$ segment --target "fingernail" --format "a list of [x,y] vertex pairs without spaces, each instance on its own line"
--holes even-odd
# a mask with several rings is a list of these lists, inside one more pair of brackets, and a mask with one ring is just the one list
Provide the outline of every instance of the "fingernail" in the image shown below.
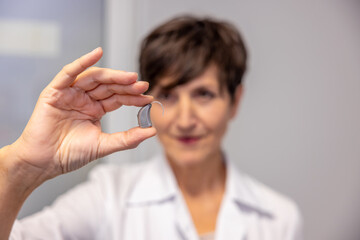
[[127,72],[130,74],[136,75],[136,81],[140,80],[139,79],[138,73],[136,72]]
[[100,50],[101,48],[102,47],[98,47],[94,49],[91,53],[93,53]]

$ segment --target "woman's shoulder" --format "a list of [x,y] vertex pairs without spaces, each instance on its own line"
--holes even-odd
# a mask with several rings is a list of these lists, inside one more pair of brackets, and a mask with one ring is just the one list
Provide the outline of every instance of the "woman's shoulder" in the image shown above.
[[301,221],[301,216],[299,208],[297,204],[293,199],[286,195],[265,184],[251,176],[237,169],[234,170],[236,176],[235,180],[236,190],[242,198],[246,199],[246,201],[251,203],[255,205],[269,213],[277,219],[288,220],[292,219],[297,221]]
[[266,207],[274,211],[278,215],[299,215],[299,209],[297,203],[293,199],[286,195],[250,176],[246,175],[245,177],[256,198]]

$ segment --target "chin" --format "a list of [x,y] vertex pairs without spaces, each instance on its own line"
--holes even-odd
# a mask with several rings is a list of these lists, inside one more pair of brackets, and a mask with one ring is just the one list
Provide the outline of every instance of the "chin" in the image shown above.
[[173,164],[180,167],[189,167],[205,162],[207,158],[202,154],[191,152],[183,152],[183,151],[176,154],[174,153],[172,154],[166,153],[166,155],[169,161]]

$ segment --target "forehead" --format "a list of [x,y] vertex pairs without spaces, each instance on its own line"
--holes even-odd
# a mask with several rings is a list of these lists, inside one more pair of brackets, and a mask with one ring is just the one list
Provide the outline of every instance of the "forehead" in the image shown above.
[[201,75],[190,80],[184,83],[180,84],[178,79],[176,77],[172,76],[167,76],[159,79],[156,84],[153,88],[154,90],[158,89],[159,90],[170,90],[175,88],[178,89],[190,89],[202,86],[206,86],[214,88],[219,88],[219,81],[218,68],[214,65],[209,65],[211,66],[207,67]]

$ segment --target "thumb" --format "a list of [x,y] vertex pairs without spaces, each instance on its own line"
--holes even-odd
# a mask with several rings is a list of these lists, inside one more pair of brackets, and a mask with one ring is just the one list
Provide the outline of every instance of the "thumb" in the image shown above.
[[156,130],[154,127],[146,128],[135,127],[124,132],[112,133],[113,134],[102,133],[99,144],[99,148],[98,153],[99,153],[99,157],[103,157],[112,153],[123,150],[130,149],[137,147],[141,142],[155,135],[156,135]]

